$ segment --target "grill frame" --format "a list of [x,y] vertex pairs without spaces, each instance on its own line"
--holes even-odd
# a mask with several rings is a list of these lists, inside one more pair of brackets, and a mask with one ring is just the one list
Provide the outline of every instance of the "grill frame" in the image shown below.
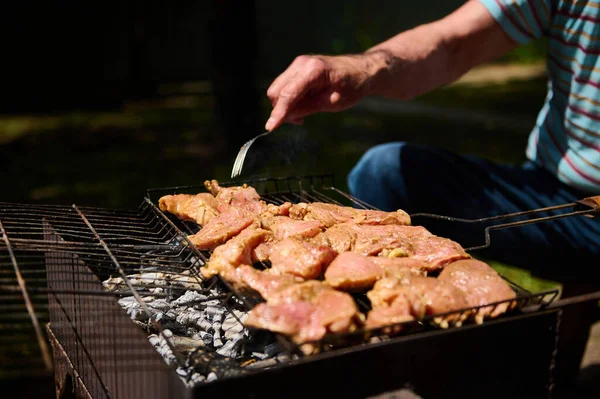
[[[108,257],[107,262],[115,264],[123,276],[127,269],[119,267],[120,252],[141,250],[162,249],[170,245],[174,237],[185,236],[185,229],[191,234],[190,225],[160,211],[151,197],[159,193],[170,193],[188,190],[197,192],[204,191],[202,186],[179,187],[148,190],[146,197],[138,209],[131,211],[116,211],[99,208],[55,206],[38,206],[18,205],[28,212],[44,210],[46,222],[32,221],[35,226],[33,239],[31,235],[32,226],[27,226],[21,231],[10,225],[3,237],[9,237],[12,245],[20,251],[33,250],[46,255],[46,262],[53,263],[52,256],[60,254],[72,264],[83,260],[84,267],[88,268],[90,260],[100,253]],[[215,389],[228,391],[226,381],[250,381],[251,376],[274,375],[286,375],[285,380],[292,384],[296,371],[289,370],[306,370],[305,365],[320,364],[326,369],[328,361],[346,356],[358,362],[365,362],[372,365],[376,364],[377,356],[366,353],[371,349],[386,347],[399,348],[423,337],[435,337],[450,331],[428,331],[433,316],[420,321],[401,323],[406,330],[402,336],[387,338],[382,342],[365,344],[364,331],[348,334],[331,335],[316,344],[322,353],[303,358],[285,365],[278,365],[268,371],[260,369],[245,376],[227,378],[203,384],[193,389],[194,393],[207,392]],[[252,184],[268,202],[280,203],[286,200],[305,201],[323,201],[332,202],[329,197],[318,190],[319,187],[326,187],[340,199],[333,202],[343,205],[353,204],[362,207],[369,206],[352,198],[345,193],[335,188],[333,178],[328,176],[322,176],[281,178],[228,182],[222,186],[238,185],[243,183]],[[126,392],[131,396],[155,394],[166,391],[176,391],[177,395],[188,396],[190,391],[181,385],[172,369],[163,364],[157,365],[153,369],[165,378],[159,389],[151,384],[145,383],[147,376],[140,381],[134,381],[128,377],[119,383],[130,386]],[[86,290],[75,288],[70,292],[64,287],[57,288],[50,285],[46,291],[50,296],[63,294],[78,295],[80,302],[87,300],[82,298],[110,298],[114,306],[110,308],[122,316],[124,325],[133,328],[127,333],[136,334],[140,332],[138,328],[126,315],[111,295],[105,295],[96,289]],[[98,384],[91,384],[84,364],[78,362],[78,351],[64,347],[63,351],[69,360],[66,367],[71,369],[74,375],[80,375],[82,379],[72,378],[91,392],[100,392],[100,397],[107,394],[110,390],[103,386],[103,376]],[[144,238],[145,232],[141,232],[139,236],[125,234],[106,221],[114,221],[119,223],[120,217],[129,217],[141,226],[161,224],[161,231],[169,233],[150,239]],[[62,360],[56,348],[62,348],[63,343],[73,339],[65,336],[60,337],[60,332],[54,329],[60,323],[51,321],[49,327],[51,342],[53,336],[59,346],[53,345],[55,359]],[[145,340],[139,342],[141,350],[140,360],[146,356],[161,360],[156,351],[142,334],[137,334]],[[302,355],[299,346],[277,334],[277,339],[284,344],[289,352]],[[73,231],[72,226],[65,222],[65,212],[76,218],[86,233],[82,235],[80,230]],[[520,315],[515,314],[501,318],[519,323],[519,317],[527,319],[536,315]],[[203,263],[208,258],[191,246],[187,249],[196,256]],[[225,282],[218,278],[220,284],[227,288],[235,295],[246,301],[246,297],[238,294]],[[558,294],[556,290],[539,295],[526,297],[541,299],[547,295],[553,295],[549,302]],[[486,322],[481,326],[464,326],[457,330],[482,327],[496,320]],[[537,299],[521,305],[541,304]],[[268,394],[263,388],[256,387],[263,394]],[[127,242],[115,242],[124,238],[128,238]],[[80,339],[82,349],[88,350]],[[341,361],[336,359],[336,364],[342,367]],[[101,288],[100,279],[94,282]],[[244,387],[237,393],[243,396]],[[368,367],[361,366],[368,375]],[[6,217],[0,211],[0,220]],[[295,188],[299,189],[299,193],[292,193]],[[131,229],[124,228],[125,232],[131,233]],[[339,350],[349,343],[353,345]],[[342,378],[336,384],[344,384]],[[57,277],[50,274],[49,280]],[[354,340],[360,340],[361,344],[356,344]],[[65,281],[60,276],[57,281]],[[145,211],[147,216],[140,217]],[[191,265],[187,271],[193,270]],[[256,381],[267,377],[259,377]],[[516,290],[521,289],[513,285]],[[545,301],[541,301],[542,308]],[[61,307],[55,304],[54,308]]]

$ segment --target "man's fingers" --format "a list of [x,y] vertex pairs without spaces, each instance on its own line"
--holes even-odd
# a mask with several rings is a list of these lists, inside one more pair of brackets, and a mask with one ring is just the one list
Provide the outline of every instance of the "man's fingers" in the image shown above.
[[281,125],[287,118],[297,102],[310,90],[319,85],[319,81],[325,76],[326,68],[324,61],[316,57],[310,57],[302,56],[297,58],[294,62],[297,66],[297,72],[294,76],[283,77],[280,81],[274,82],[268,93],[274,106],[269,119],[266,124],[265,128],[270,131]]
[[265,127],[269,131],[274,129],[281,125],[292,110],[294,106],[306,93],[311,87],[316,80],[316,77],[310,72],[301,76],[297,76],[296,79],[281,89],[275,105]]

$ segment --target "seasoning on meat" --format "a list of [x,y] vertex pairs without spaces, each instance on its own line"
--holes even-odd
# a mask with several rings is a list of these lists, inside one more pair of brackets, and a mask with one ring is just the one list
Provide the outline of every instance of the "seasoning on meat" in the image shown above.
[[245,324],[249,326],[268,330],[290,336],[297,344],[321,339],[328,333],[337,333],[353,331],[361,320],[360,313],[352,297],[348,294],[336,290],[321,282],[313,280],[293,285],[278,291],[265,303],[259,304],[251,310]]
[[265,212],[267,209],[267,204],[261,198],[254,188],[245,184],[241,186],[229,187],[221,187],[216,180],[207,181],[203,184],[215,197],[218,205],[217,208],[221,213],[232,207],[239,208],[258,214]]
[[274,233],[275,239],[282,240],[288,237],[297,236],[310,238],[315,236],[323,231],[324,225],[318,221],[309,221],[295,220],[285,216],[273,216],[271,213],[267,212],[260,217],[262,227],[270,230]]
[[258,225],[258,220],[255,215],[243,209],[231,207],[214,218],[209,221],[200,231],[193,235],[187,237],[195,247],[202,250],[214,250],[216,247],[225,243],[230,239],[252,224]]
[[334,250],[327,246],[318,245],[301,239],[290,237],[276,243],[272,246],[269,259],[271,262],[271,272],[279,274],[289,274],[300,277],[304,279],[316,279],[322,276],[325,269],[334,259],[337,254]]
[[428,266],[427,270],[438,270],[450,262],[460,259],[466,259],[471,258],[459,244],[451,240],[434,235],[422,226],[380,225],[360,225],[353,223],[342,223],[327,229],[324,233],[330,246],[339,253],[351,251],[366,256],[379,255],[387,257],[408,257],[425,262]]
[[224,244],[216,247],[209,261],[205,267],[201,268],[201,273],[206,279],[218,274],[227,280],[235,281],[235,269],[243,264],[252,265],[252,249],[256,247],[261,243],[270,238],[271,234],[268,230],[252,227],[247,227],[241,233]]
[[235,286],[239,289],[251,289],[259,293],[267,301],[271,299],[277,292],[294,284],[302,283],[305,280],[294,276],[290,274],[275,274],[271,272],[271,269],[259,270],[247,265],[241,265],[236,270]]
[[159,199],[159,208],[163,211],[169,212],[182,220],[189,221],[193,221],[202,226],[206,225],[210,220],[219,215],[217,208],[217,201],[210,193],[200,193],[195,195],[186,194],[166,195]]
[[[414,319],[420,319],[427,315],[438,315],[468,308],[468,303],[463,292],[451,284],[431,277],[426,277],[409,274],[399,277],[387,277],[376,282],[373,289],[366,294],[371,302],[372,308],[367,317],[366,325],[370,328],[386,326]],[[441,325],[446,325],[449,321],[462,322],[468,315],[464,313],[449,314],[441,321]]]
[[314,203],[299,203],[292,206],[289,212],[291,218],[296,219],[321,221],[327,228],[339,223],[353,222],[358,224],[381,225],[395,224],[398,225],[410,225],[411,221],[410,216],[402,210],[398,210],[394,212],[388,212],[373,210],[357,209],[350,207],[324,203],[316,202]]
[[421,275],[426,275],[425,269],[428,269],[428,265],[421,261],[409,258],[388,258],[376,256],[365,256],[357,254],[353,252],[343,252],[336,257],[327,268],[324,275],[326,283],[337,289],[348,291],[357,291],[366,290],[372,288],[376,281],[384,277],[399,276],[409,273]]
[[[438,279],[451,284],[456,287],[464,293],[468,305],[473,307],[485,305],[497,302],[506,301],[516,297],[516,293],[494,269],[484,262],[474,259],[456,261],[450,264],[440,273]],[[477,321],[481,322],[484,316],[495,317],[507,311],[510,306],[514,306],[514,301],[509,303],[504,303],[500,305],[480,308]]]

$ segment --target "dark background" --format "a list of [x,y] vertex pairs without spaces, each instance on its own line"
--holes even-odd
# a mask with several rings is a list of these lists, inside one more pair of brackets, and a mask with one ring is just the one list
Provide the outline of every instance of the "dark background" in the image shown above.
[[[0,202],[83,205],[136,208],[149,188],[183,185],[201,185],[207,179],[228,180],[235,155],[244,142],[262,131],[270,110],[265,93],[271,81],[300,54],[359,52],[401,31],[446,15],[464,1],[433,0],[420,2],[350,0],[344,1],[209,0],[205,1],[87,1],[3,2],[0,8]],[[406,140],[440,146],[458,152],[475,154],[503,162],[518,163],[524,160],[524,145],[546,91],[545,76],[529,79],[447,87],[407,103],[371,99],[344,113],[317,115],[307,118],[303,127],[283,126],[274,134],[255,142],[248,155],[242,178],[332,174],[339,188],[346,189],[345,177],[366,149],[385,141]],[[499,59],[497,65],[526,65],[540,61],[545,51],[544,42],[535,42]],[[17,384],[21,391],[31,390],[30,397],[53,397],[51,376],[40,380],[26,375]],[[546,286],[512,269],[503,269],[512,280],[534,289]]]
[[[201,183],[208,178],[228,179],[235,154],[244,142],[262,131],[270,109],[265,93],[269,84],[298,54],[359,52],[405,29],[441,17],[460,5],[462,1],[429,0],[426,7],[418,3],[390,1],[298,1],[203,1],[41,2],[11,2],[2,6],[2,55],[0,82],[0,201],[93,205],[111,207],[136,207],[148,188]],[[345,113],[317,115],[308,119],[302,128],[284,126],[275,135],[257,141],[248,156],[243,178],[321,173],[334,174],[339,188],[345,188],[345,176],[363,152],[374,144],[394,140],[410,140],[443,146],[458,151],[476,153],[511,162],[521,162],[527,133],[544,96],[545,80],[538,80],[490,86],[485,89],[440,91],[415,103],[427,106],[415,109],[393,102],[367,104]],[[500,60],[526,62],[538,59],[543,48],[536,44]],[[467,118],[455,111],[456,106],[467,112]],[[499,117],[498,122],[489,123],[490,115]],[[432,117],[430,107],[442,112]]]

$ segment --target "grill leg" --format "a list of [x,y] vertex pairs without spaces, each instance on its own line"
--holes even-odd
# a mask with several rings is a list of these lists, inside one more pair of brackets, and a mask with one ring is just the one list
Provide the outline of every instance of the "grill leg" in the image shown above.
[[[597,321],[598,311],[598,304],[595,300],[567,307],[562,310],[557,347],[557,351],[554,375],[555,385],[553,390],[555,398],[573,398],[577,388],[577,383],[581,362],[584,355],[592,324]],[[597,291],[600,287],[583,284],[564,285],[563,297],[567,297]]]

